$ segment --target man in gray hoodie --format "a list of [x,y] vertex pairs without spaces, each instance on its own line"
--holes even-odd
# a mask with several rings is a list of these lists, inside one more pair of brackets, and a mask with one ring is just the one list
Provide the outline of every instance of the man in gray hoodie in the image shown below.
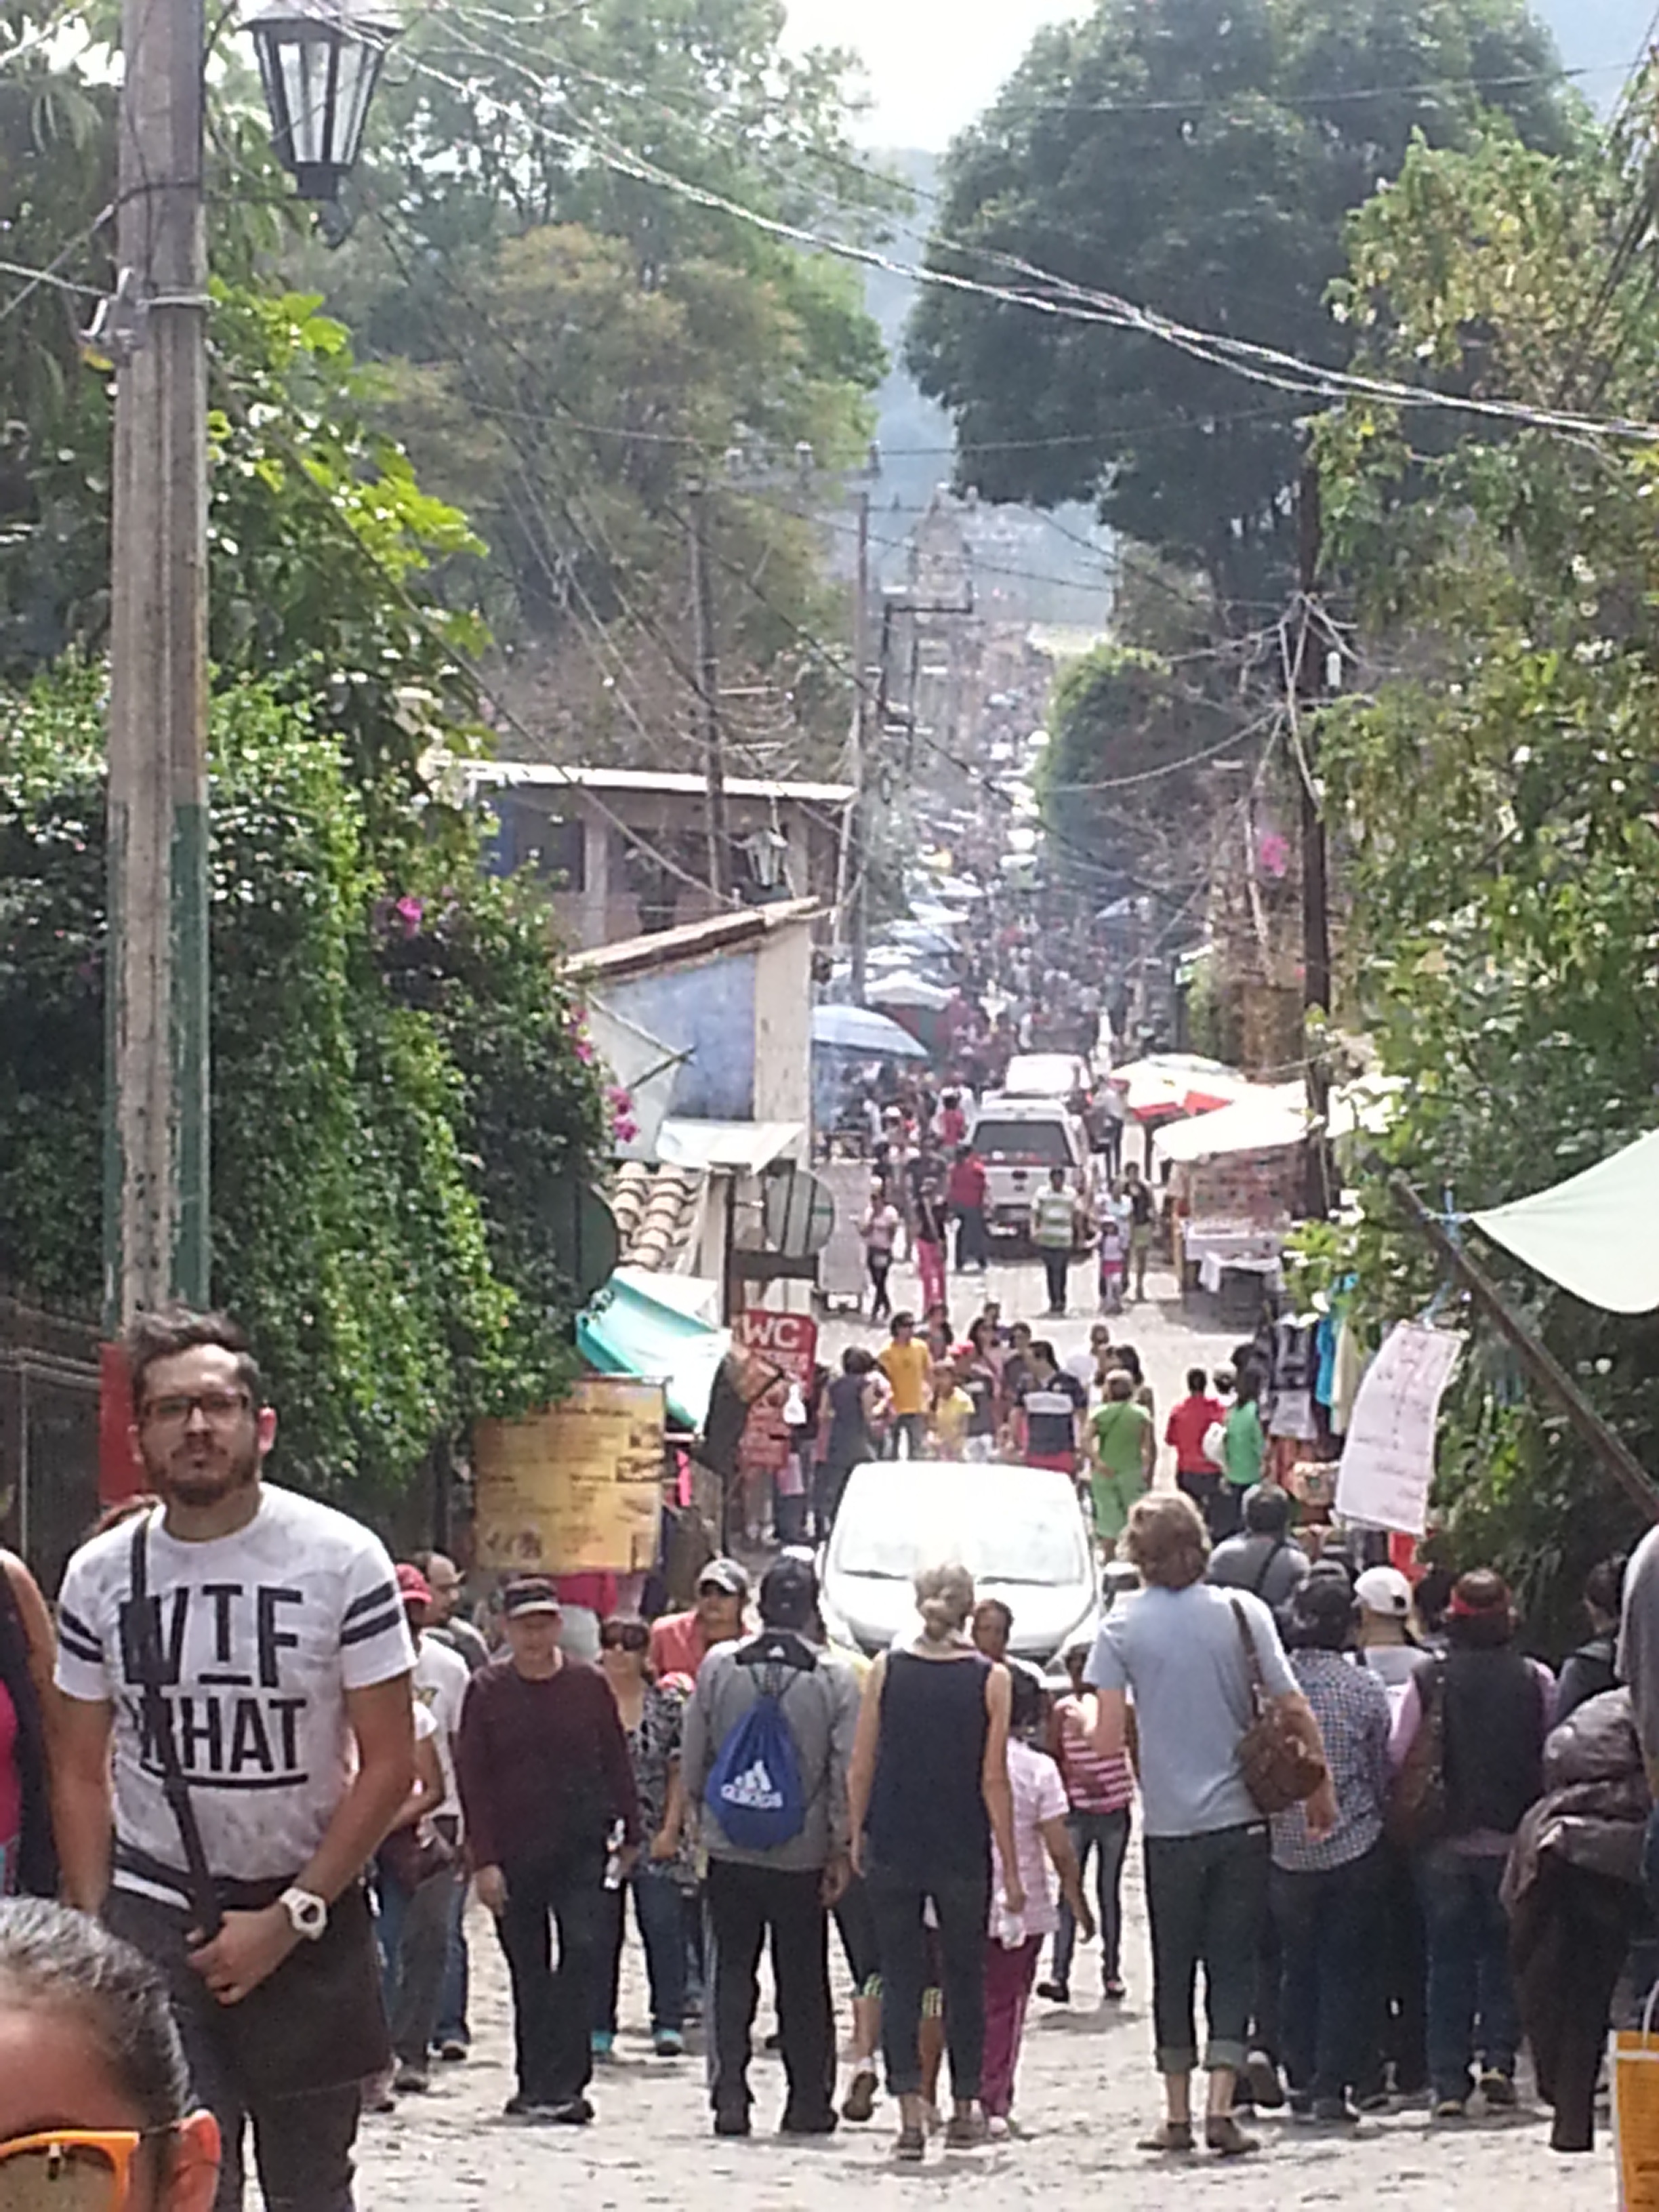
[[[857,1723],[859,1693],[851,1668],[811,1640],[818,1595],[817,1577],[809,1561],[786,1554],[765,1575],[757,1595],[762,1631],[753,1638],[714,1647],[702,1662],[684,1722],[681,1763],[688,1805],[695,1808],[708,1861],[705,1894],[711,1943],[710,2087],[717,2136],[750,2133],[749,2063],[761,1948],[770,1934],[787,2097],[781,2125],[786,2135],[822,2135],[834,2130],[835,2040],[828,1959],[828,1913],[849,1879],[847,1774]],[[765,1849],[743,1848],[728,1837],[704,1795],[729,1737],[763,1695],[775,1697],[793,1745],[805,1814],[797,1833]]]

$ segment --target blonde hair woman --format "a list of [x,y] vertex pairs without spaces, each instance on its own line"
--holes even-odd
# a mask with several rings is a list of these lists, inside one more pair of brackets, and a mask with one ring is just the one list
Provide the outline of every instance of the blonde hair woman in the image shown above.
[[[923,1990],[934,1979],[943,1986],[954,2110],[946,2130],[947,2147],[965,2148],[984,2140],[987,2124],[980,2104],[985,2036],[982,1942],[988,1921],[994,1835],[1005,1868],[1016,1867],[1007,1758],[1011,1683],[1006,1668],[978,1652],[967,1632],[975,1602],[973,1579],[960,1565],[927,1569],[914,1583],[922,1632],[876,1660],[866,1683],[848,1784],[854,1869],[865,1877],[876,1927],[882,1978],[882,2036],[889,2090],[901,2101],[898,2157],[914,2162],[926,2154],[920,2040]],[[937,1922],[938,1972],[929,1972],[927,1908]],[[1020,1912],[1024,1901],[1015,1875],[1007,1886],[1008,1910]]]

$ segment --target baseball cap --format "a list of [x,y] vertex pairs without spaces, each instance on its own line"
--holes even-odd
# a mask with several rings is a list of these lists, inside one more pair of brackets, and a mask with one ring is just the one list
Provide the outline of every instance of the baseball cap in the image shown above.
[[1354,1586],[1354,1595],[1363,1609],[1377,1614],[1404,1619],[1411,1610],[1413,1594],[1410,1582],[1401,1570],[1381,1564],[1366,1569],[1358,1576]]
[[412,1602],[429,1606],[433,1603],[433,1594],[427,1578],[418,1567],[410,1563],[399,1563],[396,1569],[396,1582],[400,1596],[406,1604]]
[[784,1554],[769,1567],[760,1583],[758,1599],[761,1619],[766,1626],[787,1629],[803,1629],[811,1622],[817,1606],[819,1582],[811,1563],[797,1556]]
[[539,1614],[556,1614],[562,1611],[554,1582],[550,1577],[540,1575],[523,1575],[507,1581],[501,1592],[502,1615],[508,1620]]
[[750,1590],[750,1578],[747,1571],[739,1562],[728,1557],[713,1559],[703,1567],[697,1578],[697,1591],[711,1587],[739,1599],[746,1599]]

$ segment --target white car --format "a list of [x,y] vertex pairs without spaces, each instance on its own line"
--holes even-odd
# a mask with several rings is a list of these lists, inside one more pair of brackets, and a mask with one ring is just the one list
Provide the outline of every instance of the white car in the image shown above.
[[1005,1602],[1012,1613],[1011,1651],[1046,1670],[1057,1668],[1065,1650],[1078,1640],[1092,1639],[1101,1618],[1100,1589],[1090,1532],[1074,1484],[1062,1471],[986,1462],[967,1463],[922,1460],[869,1462],[853,1469],[820,1564],[823,1615],[830,1637],[873,1655],[921,1632],[912,1589],[915,1574],[931,1566],[960,1562],[973,1574],[979,1596]]

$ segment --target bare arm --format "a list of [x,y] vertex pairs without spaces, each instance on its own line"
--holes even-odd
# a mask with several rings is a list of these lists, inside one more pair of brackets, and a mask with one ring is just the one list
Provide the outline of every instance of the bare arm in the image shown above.
[[435,1737],[421,1737],[414,1744],[414,1777],[411,1789],[391,1826],[392,1831],[414,1825],[442,1802],[445,1793]]
[[981,1793],[1004,1870],[1004,1893],[1012,1913],[1024,1910],[1024,1893],[1018,1876],[1012,1817],[1012,1795],[1007,1771],[1007,1748],[1011,1702],[1011,1685],[1007,1668],[997,1663],[989,1669],[985,1692],[988,1725],[981,1775]]
[[1085,1942],[1092,1941],[1097,1931],[1094,1919],[1083,1893],[1081,1874],[1073,1839],[1063,1817],[1056,1816],[1042,1823],[1041,1832],[1046,1850],[1060,1880],[1063,1896],[1074,1917]]
[[90,1915],[100,1912],[109,1887],[112,1833],[112,1798],[110,1759],[113,1706],[107,1701],[89,1702],[64,1695],[60,1698],[53,1781],[54,1814],[64,1895],[67,1903]]
[[56,1640],[52,1620],[38,1584],[26,1564],[14,1554],[0,1552],[0,1559],[24,1632],[28,1668],[40,1712],[53,1833],[59,1826],[58,1772],[61,1753],[62,1696],[53,1680]]
[[1127,1728],[1127,1694],[1120,1689],[1103,1689],[1093,1692],[1095,1710],[1090,1735],[1094,1753],[1102,1759],[1114,1759],[1122,1755],[1126,1747]]
[[879,1734],[881,1699],[885,1674],[885,1655],[880,1656],[872,1665],[863,1690],[848,1776],[848,1812],[850,1857],[854,1872],[862,1873],[863,1839],[875,1769]]

